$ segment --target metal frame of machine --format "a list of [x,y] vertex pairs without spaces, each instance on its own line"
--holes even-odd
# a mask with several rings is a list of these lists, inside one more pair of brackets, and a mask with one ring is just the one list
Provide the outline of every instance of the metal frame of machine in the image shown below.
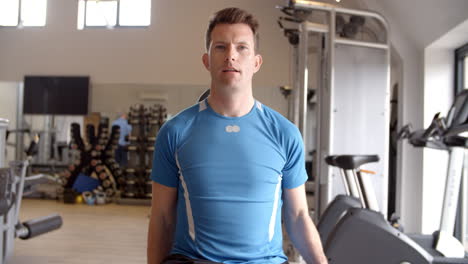
[[[306,19],[290,17],[285,20],[296,22],[297,28],[294,33],[298,44],[293,46],[292,72],[293,80],[292,97],[289,102],[290,106],[289,111],[292,115],[288,117],[300,128],[306,148],[310,139],[308,128],[308,107],[309,71],[308,67],[309,39],[311,32],[322,34],[323,38],[320,79],[316,92],[317,97],[316,116],[317,123],[315,148],[316,150],[314,174],[320,176],[315,178],[315,218],[318,219],[336,192],[333,185],[333,173],[324,160],[326,156],[336,154],[347,154],[336,149],[336,132],[340,132],[335,122],[337,112],[341,110],[336,104],[337,90],[335,81],[337,76],[335,61],[337,45],[360,47],[381,50],[385,53],[384,65],[385,77],[381,82],[381,86],[377,87],[385,100],[382,101],[380,125],[382,130],[368,132],[369,137],[374,133],[381,133],[381,137],[387,140],[381,140],[380,152],[373,149],[362,149],[361,153],[374,153],[382,157],[377,170],[380,174],[382,184],[386,185],[388,175],[388,133],[390,77],[390,45],[388,35],[388,24],[383,16],[375,12],[349,9],[319,2],[300,0],[291,0],[288,7],[282,8],[289,10],[289,14],[296,15],[298,11],[315,12],[321,12],[326,14],[326,20],[321,23],[310,22]],[[336,36],[336,24],[337,14],[354,15],[376,20],[384,30],[384,39],[378,42],[357,40]],[[380,199],[383,205],[383,211],[385,211],[387,193],[381,195]],[[285,35],[291,38],[291,29],[285,29]],[[381,186],[382,191],[388,186]],[[363,142],[354,142],[358,145]],[[361,113],[349,113],[353,114],[363,114]]]

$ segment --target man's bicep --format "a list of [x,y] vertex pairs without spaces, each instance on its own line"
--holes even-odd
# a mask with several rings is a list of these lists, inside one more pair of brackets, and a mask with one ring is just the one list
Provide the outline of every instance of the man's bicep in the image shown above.
[[285,217],[297,217],[301,213],[308,212],[308,208],[306,195],[305,190],[305,185],[303,184],[297,187],[289,189],[285,188],[283,190],[283,195],[284,207]]
[[152,184],[152,215],[155,216],[173,217],[175,210],[177,202],[177,188],[169,187],[158,183],[153,181]]

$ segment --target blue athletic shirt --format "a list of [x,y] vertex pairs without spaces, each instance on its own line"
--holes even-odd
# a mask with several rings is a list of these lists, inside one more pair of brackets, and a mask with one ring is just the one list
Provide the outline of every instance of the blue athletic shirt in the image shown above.
[[174,244],[171,253],[184,255],[189,257],[227,263],[250,263],[254,264],[267,263],[284,263],[287,259],[282,250],[282,231],[281,222],[282,188],[292,189],[301,185],[308,179],[305,169],[303,141],[297,127],[277,112],[257,101],[249,113],[241,117],[225,117],[213,111],[206,99],[198,104],[184,110],[165,123],[159,132],[156,140],[151,180],[166,186],[178,188],[177,219]]
[[115,126],[119,126],[120,130],[119,138],[118,143],[120,146],[124,146],[128,145],[129,142],[125,139],[126,136],[130,134],[132,130],[132,126],[129,124],[127,120],[121,117],[117,119],[112,123],[112,126],[117,125]]

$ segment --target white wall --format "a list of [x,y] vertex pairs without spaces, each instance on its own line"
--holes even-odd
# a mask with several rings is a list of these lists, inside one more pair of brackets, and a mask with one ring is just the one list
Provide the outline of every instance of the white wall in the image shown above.
[[[260,23],[260,51],[264,59],[263,67],[254,79],[254,89],[263,89],[257,95],[262,96],[272,93],[279,93],[278,87],[289,83],[289,65],[290,47],[275,21],[281,13],[274,6],[284,2],[279,0],[234,0],[226,1],[214,0],[192,1],[175,0],[167,1],[152,1],[152,25],[147,28],[86,29],[81,31],[77,30],[77,1],[48,0],[47,25],[43,28],[0,28],[0,81],[20,82],[25,74],[76,75],[90,75],[94,87],[104,84],[119,84],[195,86],[209,86],[209,75],[202,65],[201,57],[204,52],[204,36],[209,16],[214,12],[224,7],[235,6],[247,9],[257,17]],[[274,108],[276,104],[286,104],[280,96],[276,101],[270,97],[257,98]],[[113,93],[107,100],[125,95]]]

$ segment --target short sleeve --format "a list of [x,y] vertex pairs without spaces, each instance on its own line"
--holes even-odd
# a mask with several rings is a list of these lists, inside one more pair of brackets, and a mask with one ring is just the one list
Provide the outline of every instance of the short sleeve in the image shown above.
[[151,176],[151,180],[166,186],[174,188],[178,186],[178,169],[175,156],[176,148],[176,142],[177,136],[176,131],[173,126],[170,125],[170,123],[165,123],[162,127],[159,132],[155,144],[155,150],[154,150],[152,167]]
[[293,129],[285,130],[288,132],[285,136],[285,148],[287,160],[283,169],[283,187],[288,189],[292,189],[297,187],[305,183],[308,178],[307,173],[305,169],[305,159],[304,146],[302,138],[300,133],[298,129],[294,125]]

